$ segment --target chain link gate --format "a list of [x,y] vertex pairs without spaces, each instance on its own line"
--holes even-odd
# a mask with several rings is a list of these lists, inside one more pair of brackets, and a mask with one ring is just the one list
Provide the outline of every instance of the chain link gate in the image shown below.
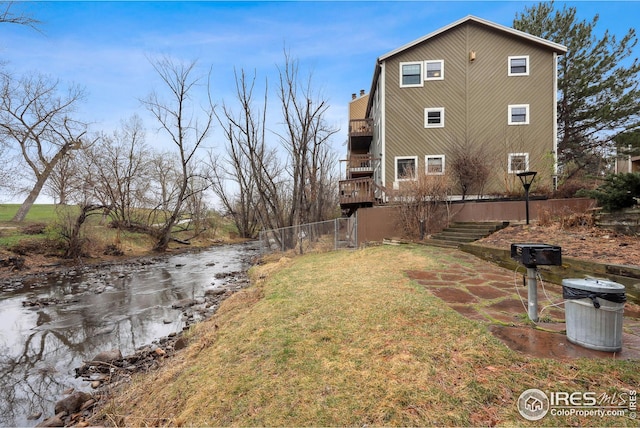
[[259,235],[261,253],[295,251],[299,253],[305,253],[311,251],[328,251],[342,249],[357,249],[357,216],[352,217],[343,218],[276,229],[261,231]]

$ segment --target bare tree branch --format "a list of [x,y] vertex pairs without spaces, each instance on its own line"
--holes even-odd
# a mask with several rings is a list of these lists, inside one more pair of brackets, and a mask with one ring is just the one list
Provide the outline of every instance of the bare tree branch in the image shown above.
[[0,23],[8,23],[13,24],[24,25],[32,28],[40,32],[40,29],[38,27],[42,22],[30,16],[23,13],[14,14],[12,10],[16,3],[14,2],[2,2],[0,5]]

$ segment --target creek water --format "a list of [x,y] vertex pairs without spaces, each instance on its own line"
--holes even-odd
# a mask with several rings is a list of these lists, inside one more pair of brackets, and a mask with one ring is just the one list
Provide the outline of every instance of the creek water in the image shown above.
[[[246,270],[257,247],[251,243],[216,247],[210,249],[155,259],[146,263],[123,264],[91,269],[80,269],[55,276],[41,277],[34,283],[26,280],[10,291],[0,292],[0,426],[34,426],[44,418],[53,415],[55,403],[64,397],[64,391],[71,389],[90,391],[89,385],[80,378],[75,379],[75,369],[100,352],[119,348],[124,356],[133,353],[136,349],[184,328],[185,322],[182,309],[172,309],[172,304],[180,300],[201,298],[206,290],[225,287],[227,275]],[[34,419],[40,413],[42,417]]]

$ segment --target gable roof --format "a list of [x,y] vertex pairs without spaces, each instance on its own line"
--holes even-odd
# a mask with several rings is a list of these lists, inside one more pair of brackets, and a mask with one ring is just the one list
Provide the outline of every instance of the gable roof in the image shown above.
[[441,34],[462,24],[469,22],[474,22],[479,24],[514,36],[523,38],[529,41],[547,48],[559,54],[563,54],[567,52],[567,48],[562,45],[533,35],[483,19],[470,15],[465,17],[437,30],[398,48],[383,55],[378,58],[379,63],[403,51]]
[[[501,25],[472,15],[467,16],[426,35],[389,52],[379,57],[376,61],[370,92],[371,96],[376,92],[377,83],[381,70],[380,64],[390,58],[421,43],[437,36],[451,29],[466,23],[471,22],[477,23],[486,27],[494,29],[509,35],[519,37],[546,48],[558,54],[563,54],[567,52],[567,47],[562,45],[525,32]],[[366,117],[369,116],[370,111],[374,97],[370,96],[367,107]]]

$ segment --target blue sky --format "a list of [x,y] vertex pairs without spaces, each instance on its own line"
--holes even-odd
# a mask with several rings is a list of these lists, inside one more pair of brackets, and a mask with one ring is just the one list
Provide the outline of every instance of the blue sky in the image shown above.
[[[93,123],[92,129],[109,131],[137,111],[146,122],[148,143],[155,142],[155,125],[138,101],[160,85],[147,58],[162,54],[185,60],[197,59],[204,70],[213,67],[213,100],[233,104],[233,68],[257,72],[259,82],[268,77],[273,102],[277,83],[276,64],[282,64],[284,46],[299,60],[303,77],[313,72],[313,85],[331,104],[327,119],[343,129],[333,140],[334,148],[344,157],[348,104],[352,94],[362,89],[369,90],[376,57],[470,14],[510,27],[517,12],[538,2],[512,1],[417,1],[395,2],[378,1],[266,2],[221,2],[211,1],[189,2],[69,2],[52,1],[48,2],[24,2],[16,6],[42,22],[39,32],[21,26],[0,24],[0,59],[8,62],[8,67],[17,73],[44,72],[65,82],[73,82],[85,87],[89,95],[82,107],[82,118]],[[584,1],[565,3],[576,7],[581,18],[590,20],[596,13],[600,15],[599,31],[607,30],[622,37],[640,16],[640,1]],[[215,133],[209,146],[222,147],[223,142]],[[640,48],[636,47],[635,56],[640,56]],[[566,2],[555,2],[559,8]]]

